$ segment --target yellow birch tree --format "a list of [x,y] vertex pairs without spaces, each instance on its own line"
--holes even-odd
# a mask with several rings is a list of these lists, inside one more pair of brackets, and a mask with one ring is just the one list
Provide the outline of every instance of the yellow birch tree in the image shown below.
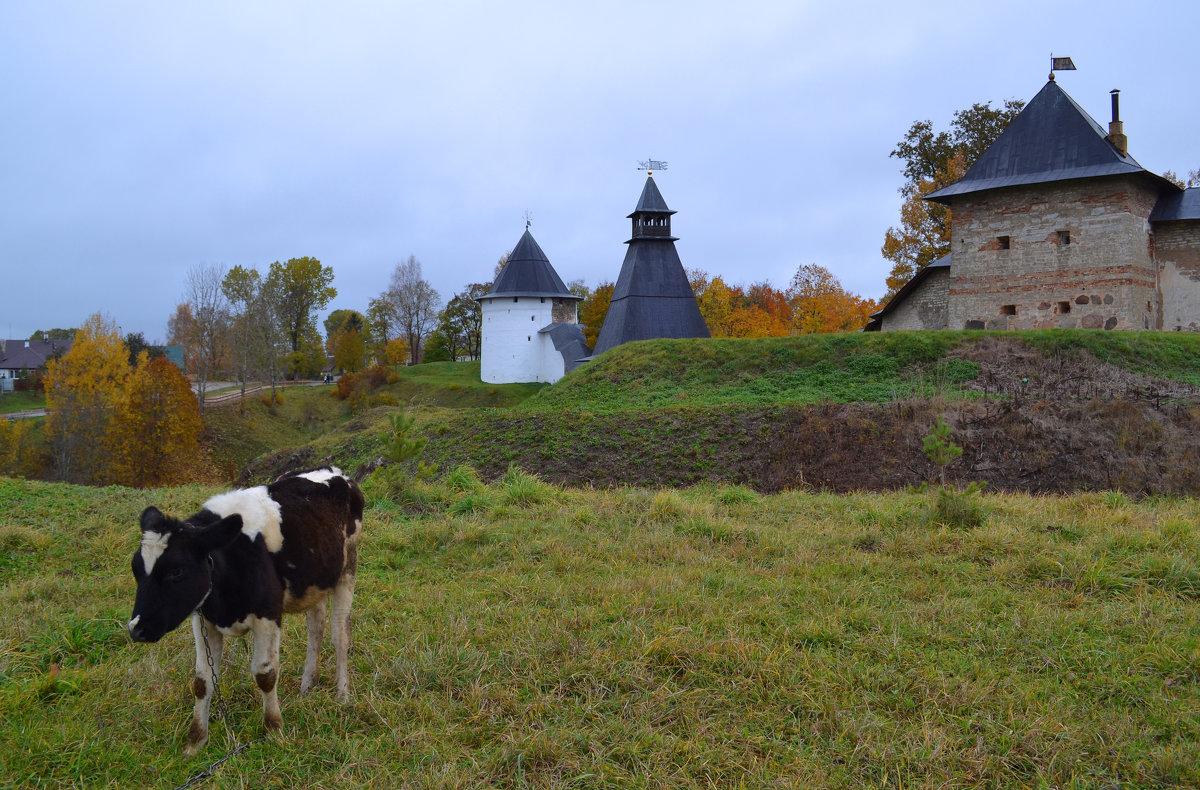
[[58,359],[49,361],[44,381],[47,413],[45,435],[50,446],[58,479],[87,483],[106,482],[108,445],[105,440],[121,404],[123,387],[130,373],[128,350],[114,321],[97,312],[80,328],[69,351]]

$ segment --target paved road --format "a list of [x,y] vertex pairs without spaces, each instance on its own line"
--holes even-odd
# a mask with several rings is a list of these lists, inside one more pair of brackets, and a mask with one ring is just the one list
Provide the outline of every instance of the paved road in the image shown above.
[[[240,399],[241,391],[237,384],[232,382],[209,382],[206,389],[205,405],[210,407],[230,404]],[[4,413],[0,414],[0,418],[12,420],[45,417],[47,411],[43,408]],[[294,382],[277,382],[276,387],[285,388],[291,386],[321,386],[327,382],[318,381],[298,381]],[[264,389],[269,389],[270,384],[248,384],[246,391],[247,396],[256,395]],[[193,384],[193,391],[197,386]]]
[[41,409],[27,410],[0,414],[0,418],[4,418],[12,420],[40,417],[44,417],[46,414],[45,408]]

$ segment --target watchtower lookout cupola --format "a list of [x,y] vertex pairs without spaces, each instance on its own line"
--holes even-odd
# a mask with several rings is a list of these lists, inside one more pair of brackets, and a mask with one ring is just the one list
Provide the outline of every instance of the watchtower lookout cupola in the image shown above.
[[652,177],[648,177],[642,193],[634,212],[627,216],[632,220],[632,236],[630,241],[646,238],[667,239],[673,241],[678,240],[671,235],[671,217],[675,212],[668,208]]

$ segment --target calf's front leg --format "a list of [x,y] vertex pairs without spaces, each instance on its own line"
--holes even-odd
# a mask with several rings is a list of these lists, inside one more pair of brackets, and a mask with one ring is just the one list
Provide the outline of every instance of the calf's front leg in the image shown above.
[[254,679],[262,694],[265,727],[269,730],[279,730],[282,720],[278,702],[277,689],[279,662],[279,650],[281,631],[280,623],[267,619],[255,618],[252,624],[254,647],[251,669]]
[[[223,648],[223,636],[212,623],[204,619],[202,628],[202,616],[197,612],[192,615],[192,626],[196,656],[195,673],[191,683],[191,689],[196,699],[192,719],[184,752],[185,756],[194,756],[207,742],[209,735],[209,726],[210,706],[218,678]],[[208,661],[211,654],[211,667]]]

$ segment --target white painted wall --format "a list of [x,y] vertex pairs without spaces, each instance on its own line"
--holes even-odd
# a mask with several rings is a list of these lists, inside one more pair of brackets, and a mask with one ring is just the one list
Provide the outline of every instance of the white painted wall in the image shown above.
[[562,378],[566,373],[565,362],[561,353],[556,350],[549,334],[544,334],[540,336],[541,357],[540,376],[538,380],[553,383]]
[[[481,345],[481,379],[488,383],[555,382],[564,375],[565,366],[548,335],[539,335],[538,330],[552,322],[552,298],[534,297],[498,297],[481,301],[482,312]],[[557,372],[552,360],[557,357]]]

